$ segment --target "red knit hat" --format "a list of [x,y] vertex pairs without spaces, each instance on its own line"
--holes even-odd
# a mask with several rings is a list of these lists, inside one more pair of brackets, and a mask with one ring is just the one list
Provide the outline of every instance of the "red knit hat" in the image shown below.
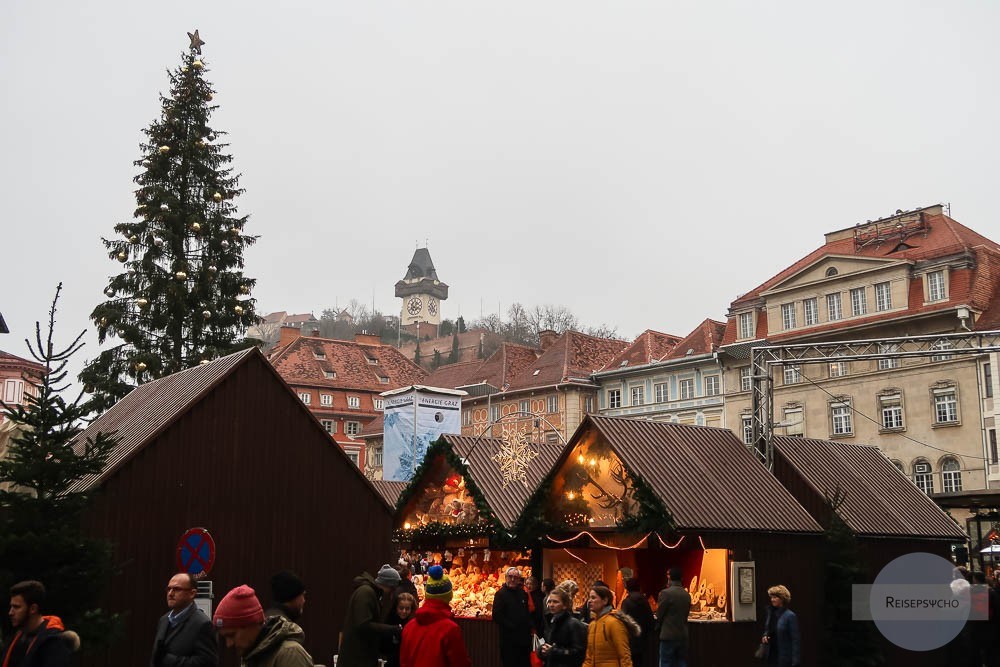
[[253,589],[246,585],[240,585],[226,594],[217,607],[213,619],[214,625],[218,628],[244,627],[263,624],[265,619],[262,607]]

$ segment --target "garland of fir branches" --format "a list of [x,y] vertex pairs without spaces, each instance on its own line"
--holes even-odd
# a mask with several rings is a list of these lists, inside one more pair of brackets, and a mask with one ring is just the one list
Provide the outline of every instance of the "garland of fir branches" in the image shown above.
[[410,542],[423,539],[460,538],[471,538],[505,534],[502,526],[469,473],[469,468],[442,436],[428,447],[424,459],[414,472],[410,482],[402,491],[396,503],[395,513],[398,518],[406,506],[423,487],[423,477],[439,455],[443,455],[446,463],[465,480],[465,486],[479,512],[480,521],[474,524],[449,524],[438,522],[432,522],[409,530],[401,529],[394,531],[393,540],[397,542]]

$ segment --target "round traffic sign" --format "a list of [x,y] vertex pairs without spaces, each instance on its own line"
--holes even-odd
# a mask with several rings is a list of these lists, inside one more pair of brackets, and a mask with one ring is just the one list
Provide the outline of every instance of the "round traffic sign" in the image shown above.
[[185,572],[193,575],[206,574],[210,572],[215,562],[216,550],[216,545],[208,530],[204,528],[191,528],[184,533],[179,542],[176,551],[176,560],[178,571]]

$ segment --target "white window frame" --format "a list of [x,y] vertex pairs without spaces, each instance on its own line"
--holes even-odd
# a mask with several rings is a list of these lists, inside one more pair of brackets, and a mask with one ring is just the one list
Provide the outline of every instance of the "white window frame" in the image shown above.
[[493,404],[490,408],[490,421],[495,422],[499,420],[502,416],[501,411],[501,405]]
[[743,442],[747,445],[753,445],[753,437],[752,416],[748,415],[743,415],[741,419],[742,424]]
[[609,389],[607,392],[608,409],[620,409],[622,405],[621,389]]
[[346,421],[344,430],[345,434],[352,438],[356,438],[361,433],[362,427],[361,422],[355,421]]
[[796,328],[796,320],[795,303],[793,302],[780,305],[783,329],[787,330]]
[[[888,370],[900,367],[902,361],[898,358],[889,358],[885,359],[877,359],[877,366],[878,370]],[[892,353],[899,352],[900,348],[899,344],[892,343],[890,344],[879,344],[879,353]]]
[[942,301],[947,299],[947,293],[944,269],[936,271],[930,272],[926,274],[927,297],[925,301],[930,302]]
[[8,378],[4,382],[3,401],[9,405],[21,405],[24,399],[24,379]]
[[695,382],[693,378],[688,378],[684,379],[681,379],[678,384],[679,388],[679,400],[690,400],[696,398],[696,393]]
[[463,426],[471,426],[472,422],[472,410],[462,410],[462,422]]
[[783,368],[783,385],[790,385],[802,383],[802,371],[800,365],[788,365]]
[[630,389],[630,406],[640,406],[644,404],[644,386],[632,386]]
[[383,447],[372,447],[371,452],[371,465],[378,468],[383,466],[384,454]]
[[752,366],[740,367],[740,390],[744,392],[752,391]]
[[520,400],[518,406],[519,412],[525,413],[530,412],[530,400]]
[[594,403],[594,396],[586,396],[584,399],[584,410],[585,414],[589,414],[593,413]]
[[[933,472],[929,463],[923,460],[914,462],[913,468],[914,472],[912,477],[914,485],[928,496],[934,492]],[[928,465],[928,472],[922,473],[916,472],[917,466],[923,464]]]
[[558,395],[551,395],[546,398],[546,405],[547,413],[552,414],[556,414],[559,412],[558,403]]
[[878,404],[880,419],[880,431],[899,431],[905,429],[905,416],[903,408],[903,400],[902,393],[894,391],[881,394],[878,397]]
[[298,392],[298,395],[301,401],[305,405],[311,405],[311,392]]
[[654,384],[654,397],[656,403],[661,403],[669,401],[669,383],[665,382],[662,382]]
[[943,492],[947,493],[962,492],[962,486],[961,467],[959,463],[956,459],[949,457],[944,460],[941,465],[942,487]]
[[384,410],[384,399],[379,397],[380,398],[373,398],[373,406],[375,410],[380,411]]
[[862,316],[867,314],[867,310],[866,291],[865,287],[851,288],[849,292],[850,296],[852,317]]
[[755,337],[754,316],[753,311],[738,314],[737,318],[738,328],[738,339],[751,339]]
[[842,298],[840,291],[826,295],[827,303],[827,311],[828,321],[838,321],[843,319]]
[[954,425],[960,422],[958,395],[957,387],[953,386],[938,388],[932,390],[933,400],[934,425]]
[[721,392],[721,379],[719,375],[707,375],[704,377],[705,389],[705,396],[718,396]]
[[891,283],[887,281],[886,282],[876,283],[874,287],[876,306],[876,311],[881,312],[892,310]]
[[360,467],[360,452],[357,450],[352,450],[344,449],[345,453],[347,456],[356,467]]
[[[931,350],[944,351],[954,349],[953,341],[946,339],[940,339],[931,344]],[[937,362],[951,360],[954,356],[948,352],[943,354],[936,354],[931,356],[931,362]]]
[[847,361],[838,361],[836,362],[830,362],[828,366],[829,378],[837,378],[849,375],[849,366]]
[[323,426],[325,431],[329,434],[334,435],[337,431],[337,421],[330,419],[321,419],[320,421]]
[[811,326],[819,323],[818,304],[816,297],[803,299],[804,326]]
[[851,436],[854,434],[853,427],[853,410],[850,399],[842,399],[835,402],[830,402],[831,435],[837,437]]
[[324,371],[324,377],[327,379],[335,379],[337,374],[333,371]]
[[347,396],[347,402],[348,408],[353,409],[360,409],[361,407],[360,396]]
[[320,405],[329,407],[333,405],[333,394],[320,394]]

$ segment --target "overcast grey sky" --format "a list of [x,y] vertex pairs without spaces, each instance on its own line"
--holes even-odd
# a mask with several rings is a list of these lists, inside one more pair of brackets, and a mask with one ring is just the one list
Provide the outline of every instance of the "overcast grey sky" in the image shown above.
[[[723,318],[730,301],[821,243],[823,233],[906,208],[950,201],[954,218],[996,239],[1000,233],[990,206],[997,187],[999,4],[988,2],[714,2],[477,1],[429,2],[103,2],[7,0],[0,4],[0,81],[6,102],[0,106],[0,185],[3,195],[0,309],[12,330],[0,347],[18,355],[59,280],[66,282],[60,324],[64,338],[83,328],[116,264],[107,258],[98,238],[131,215],[140,132],[159,114],[158,96],[187,45],[186,30],[200,29],[219,106],[213,123],[227,132],[246,194],[237,203],[261,241],[247,253],[247,274],[257,278],[258,310],[319,311],[355,297],[398,314],[392,286],[403,274],[417,242],[427,240],[440,277],[452,287],[443,315],[473,318],[511,302],[565,304],[586,324],[610,323],[630,337],[647,328],[684,335],[705,317]],[[92,341],[83,356],[97,355]]]

